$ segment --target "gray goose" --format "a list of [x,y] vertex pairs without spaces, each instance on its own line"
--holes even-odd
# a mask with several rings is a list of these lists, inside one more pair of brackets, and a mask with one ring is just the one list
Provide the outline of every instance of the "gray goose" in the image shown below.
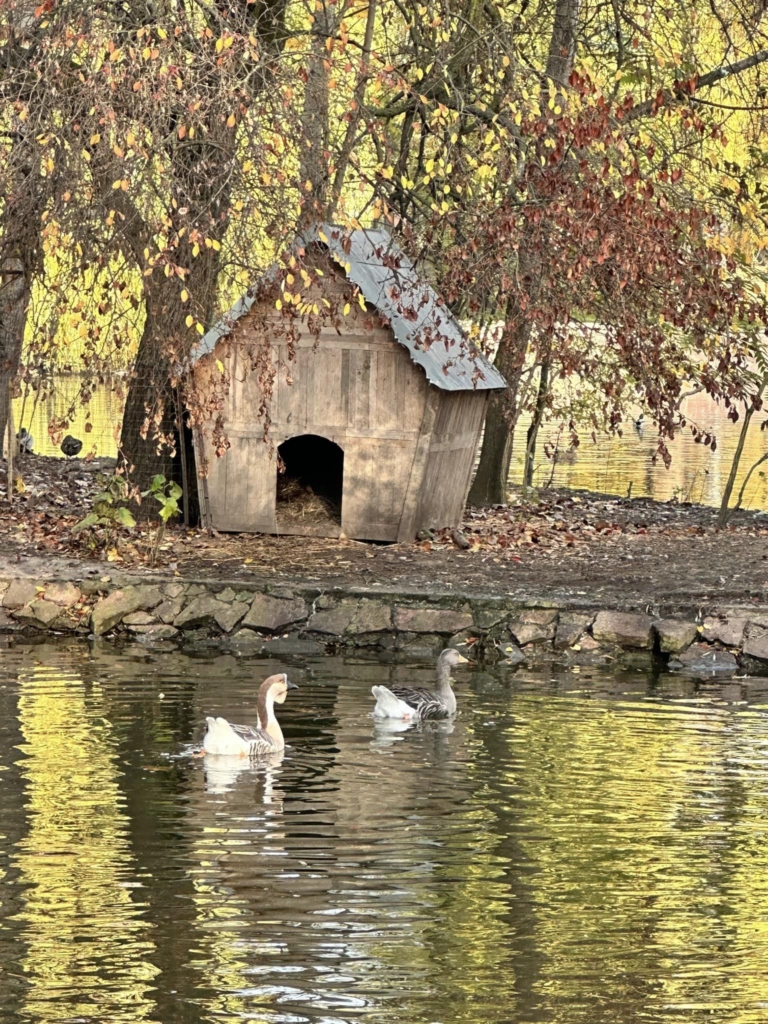
[[375,718],[397,719],[407,721],[420,721],[430,719],[444,719],[452,716],[456,710],[456,698],[451,686],[451,669],[457,665],[467,663],[467,659],[454,649],[449,648],[442,652],[438,659],[436,675],[436,685],[434,690],[412,687],[396,686],[389,688],[382,686],[373,686],[372,690],[376,703],[373,714]]
[[221,717],[206,717],[207,729],[203,745],[205,754],[243,757],[256,756],[282,751],[285,746],[283,734],[274,712],[274,703],[284,703],[288,690],[299,688],[289,681],[285,673],[279,673],[267,678],[260,687],[257,704],[259,727],[233,724]]

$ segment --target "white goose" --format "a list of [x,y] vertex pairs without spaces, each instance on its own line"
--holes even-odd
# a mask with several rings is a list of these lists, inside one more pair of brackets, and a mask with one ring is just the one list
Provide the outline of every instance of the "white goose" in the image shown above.
[[274,703],[284,703],[288,690],[299,688],[289,681],[285,672],[268,677],[261,685],[257,701],[258,727],[233,724],[221,717],[206,717],[207,729],[202,748],[206,754],[243,757],[263,755],[282,751],[285,746],[282,731],[275,715]]
[[373,686],[372,690],[376,703],[373,714],[377,718],[396,719],[413,722],[429,719],[438,719],[451,717],[456,712],[456,698],[451,686],[451,668],[468,662],[456,649],[448,649],[442,652],[438,659],[436,677],[436,686],[434,691],[421,688],[394,686],[390,689],[384,686]]

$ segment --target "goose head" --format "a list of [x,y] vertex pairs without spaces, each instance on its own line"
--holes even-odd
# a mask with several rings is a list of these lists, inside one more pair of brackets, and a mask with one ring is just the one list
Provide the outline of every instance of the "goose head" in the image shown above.
[[289,681],[286,673],[278,673],[267,678],[262,684],[260,688],[260,694],[265,698],[270,698],[276,703],[281,704],[285,702],[288,691],[298,689],[297,685]]
[[449,669],[456,667],[461,664],[467,664],[469,660],[458,651],[452,648],[448,648],[441,653],[438,660],[438,664]]

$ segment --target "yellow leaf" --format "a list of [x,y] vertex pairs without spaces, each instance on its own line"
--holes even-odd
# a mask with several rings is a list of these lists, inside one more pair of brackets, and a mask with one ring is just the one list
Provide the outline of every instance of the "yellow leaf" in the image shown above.
[[234,127],[236,123],[236,119],[234,114],[230,114],[226,122],[228,127]]
[[197,323],[196,328],[198,334],[202,336],[204,333],[204,328],[202,324],[201,323]]
[[216,52],[219,53],[222,51],[223,47],[223,41],[220,37],[216,42],[215,47]]
[[111,562],[122,561],[121,557],[115,547],[107,549],[107,561]]
[[221,361],[217,359],[216,362],[216,366],[219,372],[223,374],[225,373],[225,369],[224,365]]
[[247,557],[249,558],[245,558],[243,564],[250,564],[253,562],[253,558]]
[[186,302],[189,298],[189,294],[187,290],[186,289],[182,289],[180,296],[182,302]]
[[118,179],[112,183],[112,188],[113,190],[117,190],[121,188],[122,186],[122,179]]
[[282,309],[282,301],[278,298],[275,303],[275,307],[278,311]]
[[165,29],[161,27],[157,27],[157,34],[159,38],[163,40],[167,38],[167,33]]
[[365,311],[366,307],[366,304],[364,296],[360,292],[358,295],[358,301],[360,305],[361,309]]
[[328,243],[328,239],[322,230],[318,231],[318,236],[321,242]]
[[25,493],[26,489],[23,481],[20,476],[15,479],[14,488],[17,493],[21,494]]
[[345,303],[343,311],[343,314],[346,316],[350,313],[351,307],[349,303]]
[[91,136],[89,141],[91,145],[97,145],[100,141],[101,137],[99,133],[96,133]]
[[190,314],[185,318],[185,323],[187,327],[192,327],[194,323],[194,319],[192,315]]
[[211,242],[211,246],[214,250],[215,251],[219,251],[221,248],[221,244],[218,240],[212,239]]

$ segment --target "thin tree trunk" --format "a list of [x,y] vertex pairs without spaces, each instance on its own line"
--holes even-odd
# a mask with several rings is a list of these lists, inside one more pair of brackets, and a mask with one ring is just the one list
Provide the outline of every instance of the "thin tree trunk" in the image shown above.
[[531,423],[528,430],[523,478],[524,487],[531,487],[533,484],[534,466],[537,438],[542,421],[549,391],[549,378],[551,363],[548,353],[542,361],[536,402]]
[[723,494],[717,522],[718,529],[724,529],[730,516],[729,506],[746,440],[751,419],[755,410],[753,405],[746,410],[736,450],[734,454],[728,479]]
[[29,296],[29,290],[26,272],[21,261],[17,259],[8,259],[0,270],[0,445],[5,436],[10,412],[10,402],[15,382],[18,377]]
[[[471,505],[505,504],[513,444],[513,432],[519,412],[518,392],[532,328],[519,304],[519,295],[513,294],[508,301],[505,317],[505,327],[494,363],[507,380],[507,391],[492,397],[489,405],[480,460],[468,500]],[[582,0],[557,0],[548,55],[546,76],[565,85],[573,65]],[[541,287],[542,267],[522,238],[519,253],[520,277],[525,276],[526,268],[531,268],[529,293],[536,295]]]

